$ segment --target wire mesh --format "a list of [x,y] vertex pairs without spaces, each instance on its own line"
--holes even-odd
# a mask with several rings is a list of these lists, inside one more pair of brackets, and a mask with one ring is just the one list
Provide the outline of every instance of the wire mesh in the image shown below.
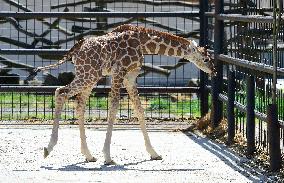
[[[104,17],[82,18],[77,17],[67,18],[41,18],[35,17],[30,19],[6,17],[0,20],[0,49],[68,49],[72,47],[76,41],[86,36],[100,36],[110,31],[115,27],[122,24],[129,24],[138,25],[175,34],[190,39],[199,40],[199,21],[197,17],[171,17],[129,17],[125,18],[117,17]],[[186,1],[149,1],[106,1],[101,0],[89,1],[68,0],[64,1],[54,0],[48,1],[28,0],[20,1],[0,0],[0,13],[5,11],[24,12],[166,12],[189,11],[198,11],[198,3],[189,3]],[[0,55],[1,72],[0,73],[0,85],[64,85],[70,82],[73,78],[72,72],[74,71],[73,65],[69,63],[39,74],[36,80],[29,83],[24,83],[24,80],[32,69],[35,67],[48,65],[56,62],[62,56],[59,54],[47,54],[39,52],[38,54],[30,54]],[[150,64],[151,69],[144,67],[140,76],[137,80],[139,86],[171,86],[175,87],[188,86],[198,86],[199,72],[193,64],[189,63],[182,63],[177,58],[158,55],[152,55],[150,56],[145,56],[145,63]],[[53,117],[54,107],[54,99],[52,94],[42,93],[20,93],[16,91],[9,93],[1,93],[1,120],[19,120],[35,118],[50,119]],[[146,111],[147,117],[179,117],[183,118],[200,116],[199,109],[199,100],[198,95],[190,93],[179,93],[175,94],[165,93],[148,93],[141,95]],[[99,96],[95,92],[90,98],[87,108],[87,118],[94,118],[105,119],[108,112],[107,93],[99,94]],[[120,118],[127,118],[132,116],[131,105],[128,99],[122,97],[123,99],[120,105]],[[72,101],[71,99],[66,105],[63,114],[63,119],[75,119]],[[169,75],[155,71],[154,65],[164,69],[168,65],[172,66]],[[99,85],[110,85],[110,79],[108,76],[99,81]]]

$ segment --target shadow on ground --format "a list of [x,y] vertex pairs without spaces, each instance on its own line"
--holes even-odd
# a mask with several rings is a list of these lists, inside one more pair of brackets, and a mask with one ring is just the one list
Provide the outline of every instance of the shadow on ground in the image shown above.
[[200,145],[200,146],[216,156],[225,163],[236,171],[247,177],[250,181],[257,182],[263,182],[270,181],[274,182],[271,180],[263,174],[263,170],[257,169],[254,168],[256,167],[252,167],[248,164],[249,160],[248,158],[242,157],[237,156],[235,153],[223,144],[219,144],[210,140],[208,140],[208,138],[201,137],[194,134],[190,132],[185,132],[183,133],[196,143]]
[[122,165],[101,165],[100,167],[94,168],[88,168],[83,166],[88,162],[81,162],[74,164],[69,165],[58,168],[55,168],[51,166],[41,166],[41,168],[43,168],[47,170],[66,171],[133,171],[133,170],[137,171],[141,171],[145,172],[150,171],[161,171],[165,172],[170,171],[170,172],[175,171],[196,171],[205,170],[203,169],[192,169],[188,168],[184,169],[141,169],[133,168],[130,166],[137,165],[147,162],[154,161],[156,160],[142,160],[144,161],[139,161]]

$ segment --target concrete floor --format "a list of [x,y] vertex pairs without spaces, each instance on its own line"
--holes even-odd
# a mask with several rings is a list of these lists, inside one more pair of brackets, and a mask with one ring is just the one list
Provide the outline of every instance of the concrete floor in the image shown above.
[[92,153],[98,160],[97,162],[87,163],[84,157],[80,152],[79,130],[73,126],[64,126],[59,129],[59,142],[48,158],[43,159],[43,149],[48,143],[51,131],[51,126],[34,126],[20,127],[0,127],[0,182],[110,182],[214,182],[263,182],[269,180],[259,172],[254,171],[253,173],[242,167],[242,162],[247,161],[235,155],[223,145],[214,143],[207,139],[188,133],[151,130],[149,133],[153,145],[156,150],[163,158],[163,160],[157,161],[151,161],[145,150],[142,134],[139,130],[132,129],[116,130],[113,133],[111,152],[114,161],[118,164],[116,165],[107,166],[103,164],[104,159],[101,150],[102,150],[105,134],[105,129],[86,129],[88,144]]

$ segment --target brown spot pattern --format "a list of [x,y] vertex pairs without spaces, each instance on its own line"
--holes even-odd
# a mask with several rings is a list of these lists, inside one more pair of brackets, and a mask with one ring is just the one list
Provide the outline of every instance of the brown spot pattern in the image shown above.
[[126,48],[127,47],[127,43],[124,41],[122,41],[119,45],[120,48]]
[[124,59],[122,61],[122,65],[124,66],[128,66],[131,62],[131,60],[129,56],[128,56],[124,57]]
[[136,39],[129,39],[129,41],[128,42],[130,47],[137,48],[139,45],[139,41]]
[[163,44],[162,45],[161,43],[160,48],[158,53],[162,55],[164,55],[167,47]]
[[171,40],[171,46],[176,47],[180,45],[178,41],[174,40]]
[[177,56],[181,56],[182,53],[181,48],[182,47],[178,47],[177,52]]
[[148,48],[151,52],[152,53],[155,51],[156,47],[156,43],[151,42],[147,44],[146,47],[148,47]]
[[169,57],[170,56],[174,55],[174,49],[172,48],[170,48],[168,52]]
[[134,49],[130,47],[126,50],[128,51],[128,55],[131,56],[136,55],[137,54],[135,49]]

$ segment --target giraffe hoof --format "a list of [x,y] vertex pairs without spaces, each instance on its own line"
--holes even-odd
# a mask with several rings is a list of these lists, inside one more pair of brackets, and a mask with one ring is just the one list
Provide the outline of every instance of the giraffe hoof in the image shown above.
[[163,159],[162,156],[158,156],[160,155],[153,157],[151,155],[151,160],[162,160]]
[[115,161],[111,160],[112,161],[106,161],[105,160],[104,165],[117,165]]
[[46,158],[49,154],[49,153],[46,147],[44,147],[44,158]]
[[98,160],[96,158],[92,157],[91,159],[87,159],[86,157],[86,162],[96,162]]

